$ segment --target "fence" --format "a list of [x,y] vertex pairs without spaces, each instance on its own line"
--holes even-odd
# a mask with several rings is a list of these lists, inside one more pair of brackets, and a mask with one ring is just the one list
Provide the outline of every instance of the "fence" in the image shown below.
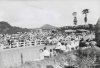
[[45,45],[45,42],[42,40],[38,39],[36,40],[32,40],[30,41],[28,40],[15,42],[9,45],[6,45],[0,44],[0,50],[8,49],[15,48],[24,47],[28,46],[32,46]]

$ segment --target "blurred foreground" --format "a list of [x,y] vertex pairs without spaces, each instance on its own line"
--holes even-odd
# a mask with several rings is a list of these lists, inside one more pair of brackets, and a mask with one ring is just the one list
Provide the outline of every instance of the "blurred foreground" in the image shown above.
[[69,67],[73,68],[71,67],[76,68],[99,68],[100,66],[100,57],[99,59],[100,55],[100,48],[99,48],[95,46],[93,47],[84,49],[75,51],[67,52],[68,53],[58,54],[57,56],[47,59],[46,59],[39,61],[32,61],[26,62],[22,65],[18,67],[11,67],[14,68],[48,68],[46,67],[50,66],[54,68],[70,68],[67,66],[71,66]]

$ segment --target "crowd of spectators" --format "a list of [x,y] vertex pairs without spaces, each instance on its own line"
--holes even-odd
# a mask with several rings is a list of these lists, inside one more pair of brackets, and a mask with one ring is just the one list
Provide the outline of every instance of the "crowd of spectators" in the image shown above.
[[40,49],[40,59],[37,60],[42,60],[46,58],[53,57],[51,56],[56,56],[58,54],[70,51],[79,50],[77,49],[82,49],[95,46],[96,44],[95,37],[95,33],[93,32],[83,32],[81,33],[68,33],[70,34],[66,33],[62,34],[63,33],[59,33],[51,35],[46,35],[48,36],[44,35],[46,36],[45,39],[46,40],[45,43],[46,41],[45,45],[54,45],[55,47],[54,48],[49,50],[45,47],[42,49]]
[[79,45],[79,42],[81,42],[80,45],[81,43],[80,47],[84,47],[83,46],[82,42],[85,42],[88,46],[88,42],[90,42],[94,40],[95,38],[95,33],[93,32],[89,33],[85,32],[79,33],[62,33],[60,32],[56,33],[48,32],[44,31],[46,32],[32,32],[24,33],[10,34],[0,34],[0,49],[4,49],[15,48],[22,47],[31,46],[46,45],[56,45],[56,49],[55,47],[56,50],[59,49],[65,50],[64,47],[67,46],[69,50],[73,49],[77,49]]

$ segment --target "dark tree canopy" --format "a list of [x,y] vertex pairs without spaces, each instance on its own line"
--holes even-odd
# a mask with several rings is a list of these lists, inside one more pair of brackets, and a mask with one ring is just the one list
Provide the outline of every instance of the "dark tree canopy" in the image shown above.
[[85,14],[89,13],[89,9],[85,9],[81,12],[84,14]]
[[86,24],[87,21],[87,13],[89,13],[89,9],[84,9],[82,12],[82,14],[85,14],[84,20]]

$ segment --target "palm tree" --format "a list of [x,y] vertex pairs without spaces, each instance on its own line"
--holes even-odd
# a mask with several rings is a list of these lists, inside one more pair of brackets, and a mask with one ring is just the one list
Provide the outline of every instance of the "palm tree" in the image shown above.
[[84,20],[86,24],[87,22],[87,13],[89,13],[89,9],[84,9],[82,12],[82,14],[85,14]]
[[77,17],[77,12],[73,12],[72,14],[74,17],[74,21],[73,19],[74,25],[77,25],[77,19],[76,15]]

